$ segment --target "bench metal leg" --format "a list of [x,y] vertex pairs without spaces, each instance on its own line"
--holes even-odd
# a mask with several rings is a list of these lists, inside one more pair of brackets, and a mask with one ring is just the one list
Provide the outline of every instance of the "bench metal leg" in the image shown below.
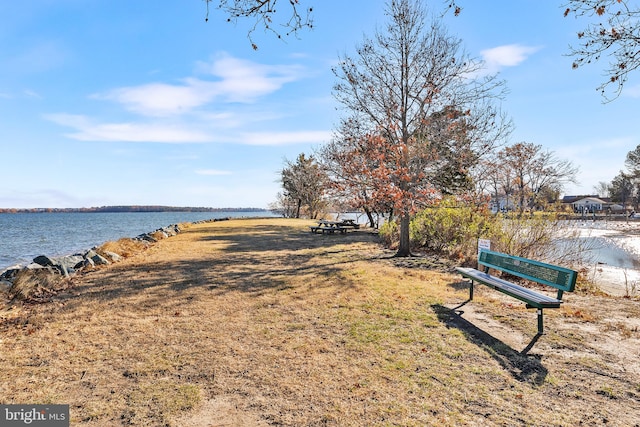
[[543,309],[539,308],[538,310],[537,308],[538,327],[538,335],[542,335],[544,334],[543,327]]
[[472,281],[474,280],[470,281],[470,288],[469,301],[473,300],[474,286],[474,282]]
[[[544,334],[543,313],[543,309],[541,308],[537,308],[537,315],[538,327],[538,335],[542,335]],[[530,304],[526,304],[526,308],[536,308],[536,307],[531,306]]]

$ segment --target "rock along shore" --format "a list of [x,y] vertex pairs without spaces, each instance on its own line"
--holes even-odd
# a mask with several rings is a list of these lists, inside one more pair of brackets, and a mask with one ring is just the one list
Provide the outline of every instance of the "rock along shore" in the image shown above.
[[[69,277],[85,269],[103,265],[108,265],[120,261],[122,256],[114,252],[103,250],[99,250],[99,247],[94,247],[84,252],[70,255],[56,257],[52,257],[45,255],[40,255],[34,258],[31,263],[24,266],[18,265],[10,267],[0,272],[0,288],[10,289],[13,285],[15,278],[23,271],[44,271],[58,276]],[[182,231],[180,224],[172,224],[147,233],[144,233],[130,239],[141,242],[147,245],[153,244],[159,240],[177,235]],[[195,224],[228,220],[231,219],[228,217],[197,221],[189,224]]]

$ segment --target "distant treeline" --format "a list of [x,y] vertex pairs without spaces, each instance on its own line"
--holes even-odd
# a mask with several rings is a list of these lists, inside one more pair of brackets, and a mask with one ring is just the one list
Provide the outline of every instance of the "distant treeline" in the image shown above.
[[149,212],[258,212],[267,211],[266,209],[256,208],[219,208],[197,207],[184,207],[162,206],[137,206],[108,206],[84,208],[33,208],[27,209],[5,208],[0,208],[0,213],[74,213],[79,212],[96,213]]

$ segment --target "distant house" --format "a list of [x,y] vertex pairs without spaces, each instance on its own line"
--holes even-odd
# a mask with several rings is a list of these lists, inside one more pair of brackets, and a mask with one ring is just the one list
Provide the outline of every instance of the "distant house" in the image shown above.
[[498,197],[492,197],[490,204],[491,211],[492,213],[512,211],[517,209],[517,206],[515,202],[515,196],[508,197],[503,195]]
[[572,207],[574,212],[580,213],[587,212],[589,213],[600,212],[607,210],[623,210],[624,208],[620,205],[611,203],[609,199],[599,198],[598,195],[583,195],[581,196],[565,196],[562,201],[563,204],[570,204]]

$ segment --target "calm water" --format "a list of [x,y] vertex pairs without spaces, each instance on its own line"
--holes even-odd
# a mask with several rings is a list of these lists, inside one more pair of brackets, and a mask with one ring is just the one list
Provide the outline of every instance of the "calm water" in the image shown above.
[[271,216],[271,212],[173,212],[139,213],[34,213],[0,214],[0,272],[10,266],[30,263],[33,258],[39,255],[55,256],[73,254],[103,243],[125,237],[134,237],[172,224],[227,217],[242,217]]

